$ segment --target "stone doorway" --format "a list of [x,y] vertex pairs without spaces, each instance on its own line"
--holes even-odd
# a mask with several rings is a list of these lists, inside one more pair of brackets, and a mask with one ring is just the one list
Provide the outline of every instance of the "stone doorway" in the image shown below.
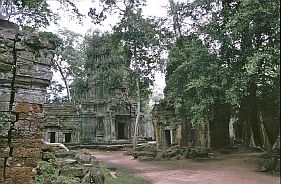
[[56,141],[56,132],[49,132],[48,141],[51,143],[55,143]]
[[126,116],[116,116],[116,138],[117,140],[124,139],[128,139],[129,137],[129,132],[128,121],[128,117]]
[[71,141],[71,133],[64,133],[64,142],[66,143],[70,143]]
[[170,147],[171,143],[171,134],[170,130],[166,130],[164,131],[165,135],[165,146]]

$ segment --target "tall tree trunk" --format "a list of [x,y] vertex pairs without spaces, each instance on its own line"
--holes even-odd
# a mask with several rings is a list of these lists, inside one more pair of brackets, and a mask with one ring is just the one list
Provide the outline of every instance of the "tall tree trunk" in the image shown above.
[[256,146],[263,146],[262,143],[261,130],[259,114],[258,101],[256,94],[257,88],[256,84],[253,82],[251,82],[249,88],[249,97],[248,95],[249,101],[249,109],[248,120],[250,124],[253,135],[254,142]]
[[61,75],[65,85],[67,92],[68,101],[71,102],[71,98],[69,86],[67,82],[67,80],[64,74],[62,69],[56,60],[55,63],[57,66]]
[[230,140],[229,128],[230,116],[231,118],[230,108],[229,104],[222,104],[218,102],[216,102],[214,108],[215,114],[214,112],[214,117],[212,121],[210,121],[209,129],[210,131],[210,146],[213,148],[221,148],[225,146],[229,146]]
[[135,122],[134,132],[133,139],[133,149],[135,152],[137,145],[138,129],[138,126],[140,117],[141,109],[140,94],[139,79],[139,75],[138,73],[136,77],[137,93],[137,116]]
[[185,120],[181,122],[181,137],[180,146],[189,146],[188,143],[189,142],[188,135],[188,124],[189,122],[186,117]]
[[[135,122],[134,132],[133,139],[133,150],[136,150],[137,145],[138,131],[138,126],[140,117],[141,109],[141,105],[140,88],[139,79],[140,77],[139,68],[137,64],[136,64],[135,69],[136,79],[137,95],[137,116]],[[134,48],[133,54],[135,62],[136,63],[138,63],[137,60],[137,51],[135,46]]]

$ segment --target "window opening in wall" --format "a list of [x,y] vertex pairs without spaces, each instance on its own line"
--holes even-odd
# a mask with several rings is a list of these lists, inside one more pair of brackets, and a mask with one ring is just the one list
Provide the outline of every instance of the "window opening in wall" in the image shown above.
[[64,133],[64,142],[67,143],[71,142],[71,133]]
[[56,132],[49,132],[48,142],[49,141],[51,143],[55,143],[56,141]]

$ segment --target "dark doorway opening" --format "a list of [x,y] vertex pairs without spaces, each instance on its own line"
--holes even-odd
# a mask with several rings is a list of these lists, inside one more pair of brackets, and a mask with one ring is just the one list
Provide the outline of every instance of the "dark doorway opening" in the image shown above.
[[49,132],[49,142],[51,143],[55,143],[56,141],[56,132]]
[[116,137],[117,141],[119,139],[128,139],[130,136],[130,127],[128,121],[129,123],[129,117],[124,115],[117,115],[115,118],[115,127]]
[[67,143],[71,142],[71,133],[64,133],[64,142]]
[[118,126],[117,130],[118,129],[117,137],[118,135],[117,139],[126,139],[125,132],[125,125],[127,124],[123,123],[119,123],[117,124]]
[[171,143],[171,139],[170,130],[165,130],[165,145],[168,147],[170,147]]

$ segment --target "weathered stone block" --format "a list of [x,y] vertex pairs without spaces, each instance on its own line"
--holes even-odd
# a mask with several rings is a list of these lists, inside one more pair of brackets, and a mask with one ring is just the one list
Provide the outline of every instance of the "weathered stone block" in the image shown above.
[[76,159],[81,162],[84,163],[90,163],[92,159],[91,154],[83,152],[80,152],[75,155],[75,159]]
[[42,144],[42,140],[40,139],[13,139],[11,140],[11,144],[10,146],[14,148],[18,147],[29,148],[40,148]]
[[14,40],[10,40],[4,37],[1,37],[1,34],[0,36],[0,47],[3,48],[13,49],[14,45]]
[[33,70],[33,74],[35,78],[44,79],[50,81],[52,78],[52,72],[49,67],[47,67],[44,65],[36,64],[35,66],[34,64]]
[[4,63],[6,62],[1,60],[2,59],[4,58],[2,58],[1,57],[2,57],[4,56],[3,55],[2,53],[1,55],[0,53],[1,56],[0,57],[0,67],[0,72],[5,73],[11,72],[12,74],[13,68],[14,65],[12,64]]
[[[44,115],[43,113],[39,113],[32,111],[24,113],[18,113],[19,119],[20,120],[28,120],[33,122],[33,121],[37,123],[42,123],[43,121]],[[32,105],[31,108],[33,108]]]
[[7,166],[10,167],[23,167],[21,166],[30,167],[36,167],[37,165],[37,161],[38,163],[39,158],[28,158],[20,157],[22,158],[14,157],[9,157],[7,160]]
[[10,148],[8,147],[4,148],[0,148],[0,158],[10,157],[9,156]]
[[17,58],[20,60],[24,60],[31,61],[31,62],[35,61],[35,54],[29,51],[23,50],[19,51],[17,51]]
[[25,131],[29,132],[32,136],[32,132],[34,132],[34,133],[38,131],[41,131],[43,127],[43,125],[42,120],[36,120],[32,121],[26,120],[20,120],[16,122],[15,121],[13,128],[14,130]]
[[78,161],[74,159],[65,159],[64,162],[66,164],[74,164],[78,163]]
[[8,147],[8,138],[0,138],[0,148],[3,148]]
[[31,104],[32,112],[35,113],[43,113],[43,105],[41,104]]
[[12,72],[4,73],[5,72],[0,72],[0,86],[12,87],[11,86],[11,82],[13,78],[13,76]]
[[40,139],[42,138],[41,129],[39,132],[39,130],[35,132],[34,131],[30,131],[30,129],[12,129],[11,134],[11,136],[15,138],[16,139]]
[[23,61],[21,60],[17,62],[17,67],[16,74],[18,75],[22,75],[33,76],[34,70],[33,72],[34,63],[29,61]]
[[60,175],[65,176],[81,177],[85,176],[84,175],[83,168],[78,168],[73,167],[69,168],[63,168],[59,171]]
[[16,113],[11,112],[7,111],[0,111],[0,122],[15,122],[17,120],[17,116]]
[[[13,50],[15,49],[6,46],[5,43],[6,40],[3,40],[3,38],[0,38],[0,55],[5,54],[3,55],[7,54],[5,55],[10,54],[12,57],[13,55]],[[14,43],[13,41],[12,43]]]
[[36,173],[33,169],[32,167],[8,167],[7,166],[5,175],[7,179],[6,182],[10,182],[10,184],[14,184],[18,183],[25,184],[35,184],[35,181]]
[[54,158],[55,156],[53,152],[42,152],[41,157],[42,160],[47,161]]
[[4,167],[5,162],[5,158],[0,158],[0,169],[1,171]]
[[39,158],[40,156],[40,148],[32,148],[16,147],[18,148],[13,148],[12,156],[15,157],[28,157]]
[[45,94],[47,94],[43,91],[35,90],[22,89],[18,89],[16,94],[15,97],[15,102],[27,102],[37,104],[43,104],[45,101]]
[[31,117],[32,113],[31,112],[28,112],[24,113],[18,113],[19,119],[20,120],[31,120]]
[[30,105],[28,102],[22,102],[18,103],[14,106],[13,111],[19,113],[26,113],[30,111],[31,110]]
[[18,74],[17,74],[15,78],[15,87],[22,88],[28,88],[26,89],[30,88],[30,86],[33,80],[33,76],[32,75]]
[[[1,88],[3,89],[0,88],[0,102],[9,102],[10,100],[11,94],[11,90],[9,89],[5,89]],[[1,108],[0,111],[2,111]]]
[[[15,49],[18,51],[31,51],[31,49],[25,44],[23,42],[17,41],[15,44]],[[19,41],[20,40],[24,40],[24,37],[22,36],[18,36]]]
[[10,129],[11,125],[11,123],[6,121],[1,121],[1,118],[0,120],[0,137],[8,137],[8,133]]
[[50,42],[49,41],[49,40],[41,35],[37,32],[33,32],[35,33],[28,34],[25,38],[25,44],[26,44],[30,47],[44,49],[44,48],[53,49],[55,48],[55,45]]
[[82,179],[82,183],[88,183],[103,184],[105,179],[104,175],[102,173],[99,168],[95,167],[93,167],[89,169],[86,173],[87,173]]
[[27,167],[36,167],[38,162],[40,158],[38,157],[36,158],[25,158],[25,163],[23,164]]
[[[5,180],[4,182],[4,178],[2,174],[0,176],[0,183],[2,184],[3,183],[4,184]],[[0,167],[0,173],[4,173],[4,169],[1,169]]]
[[[19,27],[18,25],[7,20],[1,19],[0,22],[0,30],[2,31],[6,30],[7,31],[12,30],[16,32],[16,33],[19,32]],[[0,36],[2,36],[1,33]]]
[[9,111],[9,102],[1,102],[0,100],[0,111]]
[[36,63],[39,63],[47,66],[51,66],[53,63],[54,52],[51,50],[44,49],[44,50],[39,51],[40,55],[40,57],[38,58],[36,58]]
[[4,30],[0,30],[0,37],[11,40],[16,40],[16,35],[18,31],[17,31],[13,29],[2,29]]

